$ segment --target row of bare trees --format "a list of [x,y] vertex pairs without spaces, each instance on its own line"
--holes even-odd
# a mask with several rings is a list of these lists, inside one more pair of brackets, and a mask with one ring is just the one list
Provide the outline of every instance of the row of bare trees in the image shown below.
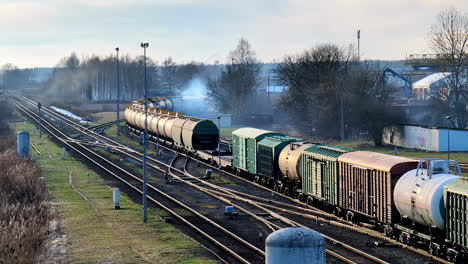
[[31,69],[21,69],[11,63],[5,63],[0,69],[0,89],[15,89],[22,88],[29,85],[31,81]]
[[[103,57],[93,56],[89,58],[80,59],[74,52],[71,55],[62,59],[54,69],[50,78],[45,85],[45,90],[51,97],[64,102],[77,101],[101,102],[106,101],[115,101],[117,98],[117,58],[114,56]],[[204,65],[199,63],[194,62],[178,65],[169,57],[158,66],[156,62],[150,58],[146,58],[147,70],[147,86],[150,91],[156,91],[165,95],[171,95],[179,93],[181,88],[203,70]],[[130,101],[142,97],[144,92],[144,57],[141,56],[133,58],[126,55],[119,58],[119,75],[121,99]]]

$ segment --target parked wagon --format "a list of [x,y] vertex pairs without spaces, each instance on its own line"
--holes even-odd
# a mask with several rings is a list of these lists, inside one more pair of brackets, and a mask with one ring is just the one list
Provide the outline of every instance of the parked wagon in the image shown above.
[[232,141],[233,167],[238,169],[244,171],[248,172],[254,175],[257,175],[257,143],[266,137],[271,136],[285,136],[285,135],[278,133],[270,131],[253,128],[241,128],[232,132]]
[[322,145],[318,145],[305,149],[302,154],[302,162],[300,171],[302,179],[302,192],[305,197],[308,197],[308,202],[311,203],[315,200],[317,200],[328,205],[338,206],[339,181],[338,164],[337,158],[343,154],[352,151],[347,149],[332,146]]
[[125,116],[127,120],[128,125],[140,131],[145,130],[145,120],[148,127],[148,131],[153,136],[158,136],[173,143],[179,148],[193,153],[197,150],[211,150],[217,148],[219,137],[219,130],[215,124],[210,120],[188,117],[181,114],[153,108],[149,108],[147,118],[144,113],[144,106],[134,103],[128,106],[125,112]]
[[280,173],[278,162],[281,151],[289,144],[292,142],[298,141],[299,139],[286,136],[269,136],[258,142],[257,149],[257,172],[259,176],[263,177],[263,181],[267,181],[264,183],[268,185],[278,181],[280,183],[281,180]]
[[399,220],[400,217],[395,207],[393,199],[393,189],[400,177],[405,173],[417,167],[418,161],[406,158],[365,151],[358,151],[346,153],[338,157],[340,178],[339,206],[347,210],[347,218],[357,220],[355,213],[359,216],[363,216],[378,223],[391,224]]
[[300,172],[301,168],[302,160],[302,154],[304,150],[314,146],[314,144],[309,144],[301,142],[294,142],[285,147],[280,154],[279,159],[279,167],[283,176],[283,181],[289,184],[293,184],[299,186],[302,180]]

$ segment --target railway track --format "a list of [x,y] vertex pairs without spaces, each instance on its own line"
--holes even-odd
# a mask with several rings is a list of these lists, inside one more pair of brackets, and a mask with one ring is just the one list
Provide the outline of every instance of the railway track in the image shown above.
[[[251,263],[251,259],[264,259],[264,252],[203,215],[184,204],[171,197],[149,183],[146,187],[151,191],[147,198],[150,201],[167,212],[172,216],[223,251],[225,256],[215,253],[223,262],[230,263],[234,261],[241,263]],[[142,196],[141,188],[136,185],[136,183],[142,183],[141,178],[133,174],[82,144],[74,141],[45,119],[42,119],[43,128],[54,138],[94,165],[117,179],[129,188]],[[18,109],[34,121],[38,122],[39,118],[37,114],[23,106],[18,101],[15,105]],[[181,209],[186,211],[199,219],[198,221],[189,220],[173,209]],[[160,201],[162,197],[166,200],[164,202]],[[157,195],[158,200],[154,199]],[[256,262],[261,264],[261,261]]]
[[[88,129],[95,132],[111,126],[117,123],[115,122],[117,121],[108,121],[110,122],[106,122],[98,125],[88,127]],[[124,122],[125,121],[124,119],[120,119],[120,122]]]
[[[259,197],[221,188],[218,186],[210,186],[211,189],[205,188],[204,192],[209,192],[213,195],[231,199],[224,202],[241,201],[241,203],[247,204],[275,216],[277,219],[282,219],[283,226],[275,225],[257,218],[256,219],[273,231],[286,226],[303,226],[302,224],[292,221],[273,212],[272,209],[279,210],[280,213],[294,215],[310,220],[314,219],[323,222],[333,223],[353,231],[357,231],[357,228],[348,225],[341,220],[333,215],[322,212],[317,209],[307,205],[298,203],[298,201],[276,192],[275,195],[285,198],[291,202],[291,204],[282,203]],[[207,181],[199,177],[198,178],[188,173],[186,166],[191,157],[174,152],[176,153],[170,164],[164,164],[154,159],[150,158],[149,166],[161,172],[169,172],[170,176],[187,185],[191,182],[182,177],[194,177],[190,180],[200,182],[205,185],[209,185]],[[348,253],[340,253],[327,249],[329,255],[348,263],[386,263],[386,262],[338,241],[328,237],[330,245],[339,245],[340,248],[348,248]],[[67,120],[62,120],[79,131],[88,133],[93,138],[99,141],[108,142],[102,145],[108,144],[118,151],[128,151],[133,158],[137,158],[140,153],[125,146],[71,121]],[[181,157],[185,157],[184,166],[177,168],[175,161]],[[262,186],[241,178],[241,179],[257,186],[258,187],[273,193],[273,191]],[[244,213],[249,214],[249,210],[243,208],[239,203],[235,208],[242,208]],[[54,115],[56,118],[67,119],[54,112],[48,114]],[[206,165],[216,170],[218,169],[214,166]],[[35,102],[29,101],[33,106]],[[29,100],[26,97],[22,100]],[[166,167],[164,170],[160,166]],[[250,216],[254,217],[250,211]],[[359,255],[352,257],[347,256]],[[342,254],[346,255],[345,258]],[[236,175],[230,175],[237,177]],[[172,151],[171,149],[166,149]]]

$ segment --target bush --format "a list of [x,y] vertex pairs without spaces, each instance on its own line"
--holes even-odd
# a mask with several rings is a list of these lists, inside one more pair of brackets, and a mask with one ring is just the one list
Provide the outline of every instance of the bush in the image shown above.
[[[17,158],[14,150],[10,149],[0,155],[0,259],[0,263],[35,263],[37,258],[41,252],[43,244],[47,238],[49,221],[53,216],[48,210],[47,203],[47,190],[45,185],[40,176],[40,170],[31,160]],[[0,142],[0,147],[8,143]]]

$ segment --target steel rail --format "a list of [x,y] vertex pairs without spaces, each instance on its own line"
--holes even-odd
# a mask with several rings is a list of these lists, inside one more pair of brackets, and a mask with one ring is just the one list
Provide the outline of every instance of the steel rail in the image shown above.
[[[208,167],[231,176],[272,193],[291,201],[302,206],[313,209],[312,211],[319,210],[323,216],[329,217],[334,219],[338,222],[331,221],[329,220],[321,219],[321,221],[326,221],[331,224],[337,226],[353,231],[366,235],[380,239],[400,246],[423,256],[431,258],[442,263],[451,263],[446,261],[421,250],[398,242],[381,234],[369,229],[364,229],[335,216],[335,215],[324,212],[321,210],[280,193],[279,193],[259,184],[243,178],[237,175],[221,170],[215,166],[207,163],[203,163]],[[160,145],[167,150],[186,157],[195,161],[199,162],[199,160],[182,153],[180,153],[170,148]],[[104,136],[97,134],[97,136],[109,141],[128,148],[128,147],[117,142]],[[67,120],[75,125],[83,128],[83,130],[87,130],[86,128],[75,122]],[[58,116],[62,119],[66,119],[66,118],[57,113],[53,112],[54,115]],[[32,102],[29,102],[34,105],[34,101],[33,101],[26,97],[19,95]],[[339,223],[339,222],[344,222],[347,224]],[[140,152],[135,151],[136,154]],[[154,160],[158,163],[160,161]],[[92,133],[94,131],[89,131]],[[166,166],[168,164],[163,164]]]
[[[159,202],[150,196],[147,196],[151,201],[184,223],[210,241],[243,263],[250,263],[232,250],[203,231],[191,223],[187,220]],[[80,155],[108,173],[121,181],[126,185],[140,194],[142,194],[142,191],[101,164],[79,150],[62,138],[55,134],[52,130],[45,126],[44,129],[64,144],[71,148]],[[185,209],[198,216],[202,216],[201,218],[219,229],[226,234],[232,234],[234,239],[245,245],[249,243],[233,234],[229,231],[222,227],[180,202],[174,199],[151,185],[148,185],[152,190],[157,192]],[[135,180],[142,182],[138,177],[117,166],[84,146],[79,146],[104,161],[108,164],[123,172]],[[15,106],[26,114],[33,120],[37,121],[39,120],[29,113],[27,108],[22,109],[19,105]],[[41,118],[45,124],[64,136],[68,137],[57,129],[47,121]]]

